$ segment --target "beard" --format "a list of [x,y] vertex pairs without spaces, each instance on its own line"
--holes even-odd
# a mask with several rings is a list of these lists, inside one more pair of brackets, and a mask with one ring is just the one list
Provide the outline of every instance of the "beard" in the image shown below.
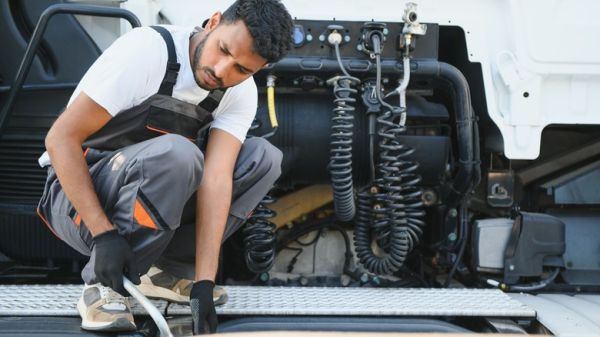
[[[210,34],[211,33],[207,33],[201,40],[196,47],[194,53],[193,58],[191,63],[194,79],[198,86],[205,90],[209,91],[221,88],[225,88],[223,86],[222,80],[216,76],[213,69],[209,67],[200,65],[200,60],[203,52],[203,48]],[[216,80],[217,84],[217,88],[213,88],[207,87],[205,83],[201,81],[197,73],[198,66],[202,72],[208,73]]]

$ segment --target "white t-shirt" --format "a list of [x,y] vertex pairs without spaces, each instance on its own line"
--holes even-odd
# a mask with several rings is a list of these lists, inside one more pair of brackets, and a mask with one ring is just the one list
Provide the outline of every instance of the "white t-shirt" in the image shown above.
[[[157,92],[164,77],[168,56],[166,45],[160,34],[150,27],[142,27],[134,29],[120,37],[104,52],[89,69],[81,80],[71,97],[67,106],[83,91],[91,98],[114,116],[120,112],[138,105]],[[254,118],[257,108],[257,89],[254,81],[252,77],[227,90],[218,107],[213,113],[214,120],[211,127],[224,130],[243,142]],[[194,28],[172,26],[164,26],[172,35],[180,68],[176,84],[173,89],[173,97],[196,105],[205,98],[209,92],[199,87],[195,81],[191,67],[189,55],[189,38]],[[46,152],[37,160],[42,167],[50,164],[49,156]]]

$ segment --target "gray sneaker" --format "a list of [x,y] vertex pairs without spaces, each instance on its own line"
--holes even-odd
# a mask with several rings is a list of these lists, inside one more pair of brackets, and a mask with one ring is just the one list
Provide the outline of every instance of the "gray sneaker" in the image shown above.
[[86,330],[99,331],[135,331],[136,327],[128,299],[115,292],[110,288],[97,284],[93,285],[85,285],[81,296],[77,304],[77,308],[82,319],[82,323],[81,327]]
[[[193,284],[193,280],[179,278],[156,267],[151,267],[147,273],[141,277],[141,284],[137,287],[146,297],[156,299],[161,299],[180,304],[189,304],[191,288]],[[221,305],[227,302],[228,296],[224,288],[216,285],[213,291],[213,300],[215,305]]]

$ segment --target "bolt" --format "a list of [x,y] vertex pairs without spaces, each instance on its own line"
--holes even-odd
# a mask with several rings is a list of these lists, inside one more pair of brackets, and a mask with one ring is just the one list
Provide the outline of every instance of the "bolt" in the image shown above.
[[387,28],[384,28],[383,30],[383,34],[386,35],[388,35],[389,31]]
[[295,85],[299,85],[299,81],[298,80],[294,80],[293,83]]
[[324,42],[325,40],[325,35],[321,34],[319,37],[319,41]]
[[457,238],[457,234],[453,232],[448,235],[448,240],[452,242],[456,240]]
[[362,51],[363,50],[363,46],[360,44],[359,43],[356,47],[356,48],[358,51]]
[[308,284],[308,279],[304,277],[302,277],[299,279],[299,283],[303,286],[309,285]]
[[306,41],[311,42],[313,40],[313,36],[311,34],[307,34],[309,35],[306,35]]
[[454,208],[453,208],[449,210],[449,216],[453,218],[457,217],[457,213],[458,214],[456,209]]
[[510,266],[509,264],[509,269],[510,271],[514,271],[515,270],[515,266],[511,264]]
[[372,283],[378,286],[381,284],[381,280],[376,276],[374,278],[373,276]]
[[341,276],[340,281],[341,285],[345,287],[350,285],[351,279],[349,276],[344,274],[344,275]]
[[267,282],[269,279],[270,278],[268,273],[265,272],[260,274],[260,280],[263,282]]
[[368,274],[364,273],[363,273],[360,278],[360,281],[363,283],[367,283],[369,281],[369,277]]
[[422,198],[424,205],[429,206],[430,206],[436,203],[437,199],[437,195],[435,191],[431,190],[425,190],[424,192],[423,190]]
[[379,204],[375,204],[373,207],[374,210],[379,210],[383,207]]
[[345,35],[344,37],[344,41],[346,42],[350,42],[351,41],[351,37],[349,35]]
[[372,186],[369,191],[370,191],[371,194],[377,194],[379,191],[377,187],[376,186]]

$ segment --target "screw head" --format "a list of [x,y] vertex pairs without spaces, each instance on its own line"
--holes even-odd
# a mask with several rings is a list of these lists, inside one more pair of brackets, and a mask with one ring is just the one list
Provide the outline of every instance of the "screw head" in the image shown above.
[[319,41],[324,42],[325,40],[325,35],[321,34],[319,37]]
[[313,40],[313,36],[311,34],[307,34],[309,35],[306,35],[306,41],[311,42]]
[[458,213],[456,209],[453,208],[449,210],[449,216],[454,218],[455,217],[456,217]]
[[347,35],[344,36],[344,41],[346,42],[350,42],[351,40],[351,36]]

